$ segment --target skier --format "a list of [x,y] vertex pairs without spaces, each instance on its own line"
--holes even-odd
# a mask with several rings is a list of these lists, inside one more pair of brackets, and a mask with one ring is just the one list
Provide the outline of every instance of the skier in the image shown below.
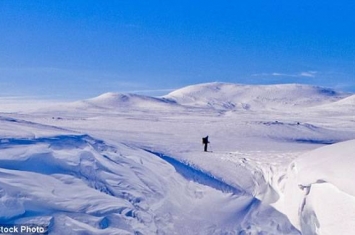
[[202,144],[204,144],[204,151],[207,152],[207,147],[210,142],[208,140],[208,136],[207,136],[203,138],[202,139]]

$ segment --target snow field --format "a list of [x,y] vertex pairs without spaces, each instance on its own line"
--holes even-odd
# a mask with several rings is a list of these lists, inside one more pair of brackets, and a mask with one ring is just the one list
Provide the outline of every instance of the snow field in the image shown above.
[[[134,95],[109,93],[89,100],[24,111],[6,111],[8,105],[2,106],[4,111],[0,115],[0,223],[40,223],[49,224],[51,234],[246,234],[250,235],[285,234],[352,234],[354,211],[353,164],[354,142],[345,140],[355,139],[352,96],[323,88],[297,85],[249,86],[231,84],[213,83],[188,87],[159,98]],[[211,146],[208,153],[202,152],[201,138],[210,135]]]

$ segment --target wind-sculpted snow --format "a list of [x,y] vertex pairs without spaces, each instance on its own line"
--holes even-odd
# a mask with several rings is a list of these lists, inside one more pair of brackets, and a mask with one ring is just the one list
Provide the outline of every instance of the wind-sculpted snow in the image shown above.
[[[120,155],[114,148],[88,136],[56,136],[47,138],[31,139],[3,139],[0,154],[0,176],[1,199],[0,221],[4,223],[22,223],[44,221],[49,224],[54,234],[62,234],[69,230],[71,235],[77,230],[89,230],[87,232],[109,234],[120,233],[126,230],[126,234],[140,229],[139,223],[145,232],[154,233],[156,229],[154,222],[154,215],[150,213],[147,207],[148,203],[153,203],[164,195],[164,184],[159,180],[160,176],[142,167],[141,163]],[[100,231],[100,221],[106,221],[107,229]],[[66,228],[63,223],[74,222],[72,227]],[[128,147],[120,146],[128,151],[130,151]],[[155,165],[159,166],[159,160]]]
[[[233,234],[254,233],[261,231],[265,234],[300,234],[290,224],[286,217],[269,206],[252,197],[244,195],[240,191],[197,170],[192,170],[172,158],[162,157],[122,145],[112,146],[86,135],[65,135],[30,139],[2,139],[0,147],[0,223],[44,223],[49,225],[51,234],[80,234],[84,233],[95,234],[157,234],[161,233],[172,234],[194,234],[198,233],[209,234],[229,233]],[[228,207],[228,209],[222,209],[217,207]]]
[[71,131],[67,129],[51,125],[48,125],[30,121],[24,120],[19,118],[15,118],[7,116],[0,116],[0,127],[1,125],[0,133],[0,138],[5,138],[4,142],[8,136],[9,140],[14,137],[19,137],[34,138],[39,136],[43,136],[57,134],[62,134],[64,133],[69,134],[74,134],[76,131]]
[[355,175],[354,171],[355,165],[355,140],[344,142],[320,148],[305,154],[298,158],[290,165],[284,190],[285,198],[285,206],[284,211],[289,217],[294,224],[298,224],[304,234],[315,234],[320,235],[333,234],[352,235],[355,227],[354,220],[348,218],[355,218],[355,188],[353,182]]
[[164,154],[146,150],[147,151],[153,154],[154,154],[167,162],[173,166],[177,172],[185,178],[185,179],[196,182],[200,184],[206,185],[221,191],[225,193],[229,193],[241,195],[247,193],[240,188],[239,189],[234,186],[229,185],[221,180],[217,179],[212,175],[202,171],[201,169],[197,169],[191,166],[190,165],[177,160],[175,158],[164,155]]
[[[269,234],[298,234],[300,233],[286,222],[284,216],[269,206],[242,189],[228,184],[225,182],[202,170],[189,165],[188,163],[184,163],[166,155],[148,150],[147,150],[167,162],[173,166],[177,173],[187,180],[202,185],[204,185],[217,190],[225,194],[225,193],[230,194],[235,202],[229,202],[232,204],[236,203],[239,204],[233,211],[234,216],[235,228],[230,231],[231,234],[252,234],[256,233]],[[196,230],[196,233],[211,234],[221,234],[228,233],[227,230],[221,230],[220,228],[210,231],[208,233]],[[271,220],[267,215],[272,215]],[[275,223],[279,224],[275,227]],[[190,234],[187,229],[186,232]]]

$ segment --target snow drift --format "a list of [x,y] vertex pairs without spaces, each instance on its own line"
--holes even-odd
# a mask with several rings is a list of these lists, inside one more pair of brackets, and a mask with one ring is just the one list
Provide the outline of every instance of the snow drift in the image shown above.
[[[145,151],[121,145],[110,145],[86,135],[64,135],[36,138],[22,138],[1,139],[0,164],[0,223],[47,224],[51,234],[80,234],[84,233],[97,234],[198,234],[222,234],[226,233],[243,234],[253,234],[261,231],[265,234],[299,234],[283,215],[270,206],[263,204],[258,200],[237,190],[233,191],[223,191],[229,187],[219,188],[222,183],[201,173],[196,175],[194,170],[188,166],[164,160]],[[183,168],[184,174],[180,173]]]
[[314,234],[321,235],[336,234],[349,235],[353,234],[355,226],[355,187],[353,181],[355,177],[355,140],[344,142],[320,148],[305,154],[296,159],[289,167],[287,177],[284,188],[284,200],[285,206],[284,211],[295,225],[298,224],[303,234]]

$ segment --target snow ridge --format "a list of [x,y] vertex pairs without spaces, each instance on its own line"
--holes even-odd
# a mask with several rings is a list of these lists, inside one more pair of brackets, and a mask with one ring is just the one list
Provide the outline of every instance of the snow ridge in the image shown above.
[[[156,229],[149,212],[144,209],[145,200],[152,198],[159,198],[160,190],[156,192],[152,191],[154,183],[140,177],[138,164],[131,160],[120,156],[114,148],[87,135],[71,135],[34,139],[2,139],[0,162],[1,167],[0,172],[1,177],[0,184],[1,192],[0,211],[0,222],[13,223],[35,222],[39,220],[49,224],[50,229],[55,234],[64,231],[72,233],[73,229],[85,229],[98,234],[102,233],[102,223],[109,227],[103,234],[117,233],[128,234],[140,224],[144,224],[145,230],[152,234]],[[71,227],[66,228],[61,225],[64,221],[75,222]],[[135,172],[126,168],[125,165],[137,167]],[[135,196],[130,193],[139,186],[143,190],[137,190]],[[115,220],[121,220],[118,224]],[[120,183],[117,186],[114,182]]]
[[336,101],[347,96],[346,94],[339,93],[330,89],[320,87],[305,85],[294,84],[272,85],[242,85],[216,82],[189,86],[172,92],[164,97],[168,99],[174,100],[182,105],[211,107],[219,109],[237,109],[246,110],[250,109],[271,108],[296,107],[308,107]]
[[200,184],[206,185],[221,191],[224,193],[230,193],[239,195],[246,194],[246,193],[243,189],[232,186],[221,180],[212,175],[205,172],[200,169],[195,168],[187,163],[184,163],[172,157],[167,156],[161,153],[154,152],[149,150],[146,150],[146,151],[155,155],[172,165],[178,173],[188,180],[191,180]]
[[[0,153],[0,223],[36,223],[47,224],[52,234],[66,233],[71,234],[80,234],[84,231],[94,234],[142,234],[173,233],[177,231],[169,225],[174,225],[188,234],[199,232],[206,234],[215,234],[235,232],[242,233],[251,233],[264,230],[264,234],[299,234],[283,215],[267,205],[235,188],[169,157],[155,153],[154,155],[143,150],[122,145],[113,146],[87,135],[62,135],[28,139],[24,138],[1,138]],[[230,206],[231,213],[214,211],[221,219],[210,222],[209,215],[214,209],[214,204],[202,207],[197,206],[201,200],[205,203],[211,200]],[[190,215],[184,212],[189,209],[194,210],[202,210],[198,216],[188,219]],[[165,215],[170,212],[179,215],[177,220]],[[185,207],[175,206],[180,201]],[[174,187],[170,181],[179,183]]]
[[355,176],[354,171],[355,164],[353,160],[355,156],[354,153],[355,140],[351,140],[323,147],[304,154],[291,163],[288,172],[284,191],[286,207],[284,211],[294,224],[298,224],[303,234],[315,234],[319,235],[326,234],[341,234],[352,235],[355,224],[354,220],[345,218],[353,218],[355,215],[355,188],[352,181]]

